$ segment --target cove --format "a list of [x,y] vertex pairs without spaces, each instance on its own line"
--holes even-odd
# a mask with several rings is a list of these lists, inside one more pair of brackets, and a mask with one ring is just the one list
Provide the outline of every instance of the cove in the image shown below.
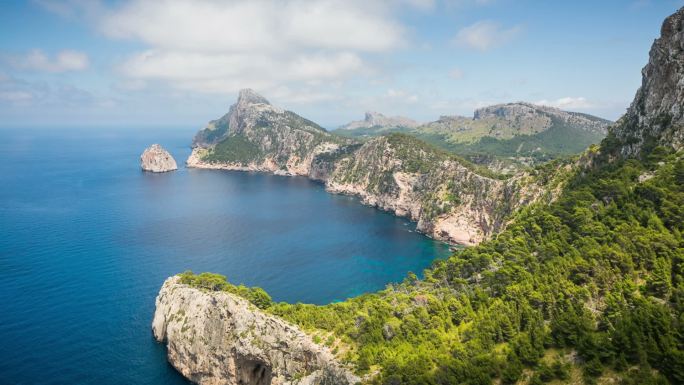
[[[402,280],[408,271],[419,273],[435,259],[448,256],[448,247],[414,232],[414,223],[360,204],[355,198],[326,193],[323,186],[305,178],[249,173],[187,169],[181,166],[190,151],[188,144],[195,129],[4,129],[0,130],[0,219],[0,302],[4,305],[0,317],[0,370],[2,382],[29,384],[95,383],[182,384],[187,382],[167,364],[164,348],[153,341],[150,331],[155,297],[164,278],[185,270],[218,272],[227,276],[231,282],[263,287],[277,301],[323,304],[383,288],[388,283]],[[179,161],[179,171],[153,175],[139,171],[139,154],[145,147],[159,141]]]

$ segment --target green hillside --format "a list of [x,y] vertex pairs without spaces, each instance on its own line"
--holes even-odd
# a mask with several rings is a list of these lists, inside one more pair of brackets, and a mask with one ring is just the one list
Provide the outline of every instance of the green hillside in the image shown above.
[[402,284],[389,285],[386,290],[324,306],[279,303],[266,309],[316,334],[363,373],[379,372],[370,382],[381,384],[488,384],[496,378],[509,385],[521,379],[533,384],[551,381],[594,383],[617,379],[626,384],[682,383],[684,379],[684,165],[683,157],[660,148],[646,159],[620,161],[577,173],[561,198],[551,205],[533,205],[521,212],[510,226],[494,240],[457,252],[446,261],[439,261],[419,280],[410,272]]
[[414,136],[432,144],[472,160],[484,159],[489,157],[502,158],[529,158],[534,163],[581,153],[592,144],[598,143],[605,137],[606,129],[611,122],[591,115],[565,111],[523,103],[512,103],[504,105],[492,106],[476,111],[475,118],[469,118],[457,116],[443,117],[436,121],[413,128],[405,127],[388,127],[376,126],[334,131],[339,135],[362,139],[398,132]]

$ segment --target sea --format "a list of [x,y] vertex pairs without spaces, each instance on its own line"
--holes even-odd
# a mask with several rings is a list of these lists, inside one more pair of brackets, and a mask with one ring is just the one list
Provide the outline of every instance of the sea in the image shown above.
[[[221,273],[234,283],[262,287],[277,301],[324,304],[382,289],[389,283],[403,280],[409,270],[419,274],[435,260],[450,255],[449,247],[415,232],[415,224],[360,203],[357,198],[326,193],[323,185],[304,178],[241,172],[189,169],[183,166],[195,128],[87,128],[0,128],[0,384],[188,384],[167,362],[165,347],[152,339],[151,326],[156,296],[165,278],[187,270]],[[140,171],[140,153],[152,143],[159,143],[172,153],[180,166],[176,172],[154,174]]]

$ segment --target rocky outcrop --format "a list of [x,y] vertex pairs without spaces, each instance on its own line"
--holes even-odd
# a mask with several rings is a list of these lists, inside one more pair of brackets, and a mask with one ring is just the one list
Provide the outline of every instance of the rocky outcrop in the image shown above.
[[[510,215],[519,208],[542,197],[544,189],[531,175],[522,173],[504,181],[483,174],[454,156],[431,146],[411,136],[396,133],[361,142],[331,134],[311,122],[292,113],[271,106],[267,101],[250,90],[241,91],[237,102],[226,116],[212,122],[196,136],[194,149],[187,161],[187,167],[248,171],[259,171],[285,175],[301,175],[323,182],[329,192],[360,196],[362,202],[416,221],[418,230],[432,237],[452,243],[471,245],[479,243],[502,229]],[[210,144],[209,138],[220,138],[214,144]]]
[[338,128],[342,130],[351,130],[361,128],[371,128],[375,127],[382,128],[415,128],[421,124],[409,118],[400,116],[395,116],[389,117],[377,112],[372,112],[370,111],[365,113],[364,120],[354,121]]
[[356,383],[360,380],[340,364],[326,347],[314,343],[311,338],[296,327],[279,318],[266,314],[244,299],[230,293],[198,289],[180,283],[180,278],[176,276],[165,281],[157,297],[152,329],[155,338],[160,342],[166,342],[169,362],[181,373],[192,382],[203,385],[225,384],[230,385],[280,385],[291,384],[307,385],[321,384],[340,385]]
[[263,171],[286,175],[308,175],[313,157],[320,153],[334,150],[338,146],[352,141],[331,134],[318,125],[292,112],[272,106],[266,99],[250,89],[240,91],[237,102],[231,107],[228,113],[219,119],[212,121],[196,135],[193,141],[194,150],[187,163],[188,167],[213,168],[247,171]]
[[141,170],[159,173],[177,170],[177,165],[175,160],[168,151],[167,151],[158,144],[154,144],[144,150],[141,156]]
[[455,157],[435,149],[408,135],[394,134],[373,139],[349,155],[338,159],[333,170],[327,174],[325,181],[327,191],[359,196],[363,203],[409,218],[417,223],[417,230],[437,239],[464,245],[475,245],[501,230],[512,213],[519,208],[543,197],[544,186],[528,174],[522,173],[506,180],[502,180],[479,174],[463,164]]
[[660,38],[656,39],[651,48],[648,63],[642,70],[642,84],[627,112],[611,130],[609,139],[614,140],[615,150],[619,155],[627,157],[639,156],[658,145],[672,148],[678,150],[684,147],[684,7],[667,18],[662,25]]
[[607,120],[581,113],[565,111],[552,107],[522,102],[501,104],[486,107],[475,110],[472,120],[492,121],[496,122],[498,126],[507,126],[522,133],[527,134],[538,133],[549,129],[554,123],[554,119],[558,122],[565,125],[576,127],[582,130],[597,133],[604,135],[607,133],[607,128],[611,122]]

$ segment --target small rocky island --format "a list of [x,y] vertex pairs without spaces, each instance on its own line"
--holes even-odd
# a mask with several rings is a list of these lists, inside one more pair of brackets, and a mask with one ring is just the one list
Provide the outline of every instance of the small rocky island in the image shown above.
[[141,167],[143,171],[148,171],[158,173],[177,170],[177,165],[175,160],[168,151],[166,151],[160,144],[154,144],[144,150],[141,156]]

